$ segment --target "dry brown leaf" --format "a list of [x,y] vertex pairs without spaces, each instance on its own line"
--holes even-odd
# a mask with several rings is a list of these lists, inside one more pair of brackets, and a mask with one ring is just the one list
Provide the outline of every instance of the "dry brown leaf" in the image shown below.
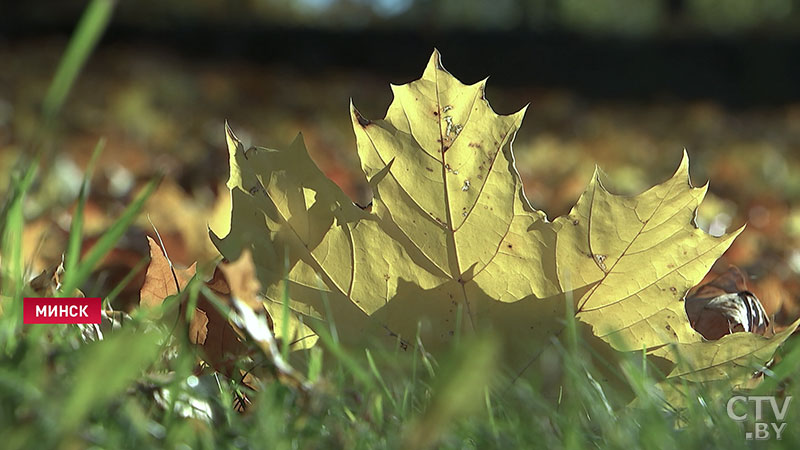
[[[32,279],[28,284],[29,288],[34,291],[37,295],[44,296],[58,296],[59,292],[58,291],[64,272],[63,262],[59,262],[42,271],[39,275]],[[70,295],[74,297],[84,297],[84,293],[80,289],[75,289]]]
[[205,312],[197,308],[196,307],[194,316],[189,326],[189,339],[192,344],[200,345],[204,345],[207,339],[208,331],[208,324],[209,322],[208,317]]
[[[235,328],[230,324],[226,317],[222,316],[209,300],[201,292],[192,320],[187,325],[188,336],[191,343],[199,346],[202,350],[202,359],[215,370],[231,376],[237,359],[248,352],[240,340]],[[150,308],[160,306],[166,298],[183,290],[196,272],[196,263],[186,269],[174,269],[174,275],[169,261],[160,247],[152,238],[148,237],[151,260],[147,270],[140,296],[140,306]],[[242,292],[250,292],[254,296],[259,288],[257,284],[253,287],[252,280],[248,279],[246,261],[225,269],[236,281],[237,289]],[[231,289],[222,268],[218,266],[212,278],[207,284],[220,298],[229,303]],[[185,318],[182,313],[179,318]],[[248,277],[255,277],[252,273]],[[250,266],[252,271],[252,260]]]
[[[198,307],[193,323],[198,320],[205,322],[205,327],[195,326],[195,334],[190,336],[192,342],[200,346],[203,355],[202,359],[215,370],[229,376],[233,376],[236,362],[240,358],[248,354],[248,349],[241,341],[236,329],[214,306],[202,293],[198,299]],[[218,292],[218,296],[229,302],[229,298]]]
[[169,262],[162,250],[154,240],[148,236],[151,260],[145,276],[145,280],[140,292],[140,305],[149,308],[155,307],[161,305],[166,298],[177,293],[185,287],[196,272],[196,263],[192,264],[188,269],[174,269],[174,274]]
[[29,282],[29,287],[38,295],[50,295],[54,294],[57,288],[61,274],[63,273],[63,265],[59,263],[51,266],[43,271]]
[[217,267],[214,272],[210,280],[206,281],[206,285],[211,289],[220,294],[227,296],[231,293],[227,280],[223,272]]
[[[198,309],[205,317],[207,322],[205,328],[197,331],[195,343],[201,344],[205,355],[206,362],[216,370],[231,375],[237,358],[247,353],[247,348],[240,340],[236,327],[223,317],[208,299],[201,295],[198,301]],[[263,310],[263,306],[256,296],[261,288],[256,276],[252,257],[249,251],[245,251],[238,260],[232,263],[222,263],[218,265],[211,279],[205,284],[232,308],[233,304],[231,300],[232,296],[239,298],[253,308]],[[267,316],[271,326],[271,319]]]
[[257,278],[254,262],[250,250],[246,248],[237,261],[224,264],[219,266],[230,288],[230,293],[246,303],[250,307],[256,310],[263,309],[263,304],[258,298],[258,294],[261,288],[261,285]]
[[[231,324],[227,318],[222,316],[209,299],[202,295],[198,298],[198,311],[199,321],[203,322],[202,326],[198,323],[194,328],[190,328],[190,337],[194,343],[202,346],[205,362],[218,371],[232,376],[236,360],[241,356],[247,354],[247,348],[241,341],[236,327]],[[255,278],[255,271],[250,253],[246,252],[240,259],[233,263],[222,263],[216,268],[212,278],[205,284],[213,291],[232,308],[231,296],[235,295],[251,305],[258,301],[256,296],[261,286]]]
[[[221,200],[222,218],[215,218],[217,206],[208,199],[198,198],[189,194],[173,180],[164,179],[157,190],[146,204],[145,212],[159,228],[166,243],[168,234],[176,244],[175,248],[169,247],[173,254],[173,261],[183,262],[187,263],[193,260],[207,260],[215,257],[219,254],[207,237],[208,233],[207,224],[211,221],[218,223],[228,218],[230,209],[224,210],[225,199]],[[146,220],[142,220],[141,225],[146,226]],[[221,197],[229,197],[228,194]]]
[[[192,342],[201,345],[207,363],[216,370],[231,377],[235,372],[235,361],[248,353],[248,349],[240,339],[241,331],[218,311],[206,296],[201,295],[198,301],[198,311],[206,322],[190,329]],[[252,255],[249,250],[244,250],[238,260],[219,264],[210,280],[205,284],[234,310],[233,298],[239,299],[258,315],[264,314],[270,331],[274,331],[274,324],[259,296],[261,285],[257,278]]]

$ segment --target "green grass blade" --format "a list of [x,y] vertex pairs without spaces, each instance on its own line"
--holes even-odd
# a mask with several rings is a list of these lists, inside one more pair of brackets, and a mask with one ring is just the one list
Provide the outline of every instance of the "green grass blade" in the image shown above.
[[82,241],[83,215],[92,177],[96,163],[105,146],[105,139],[101,138],[96,145],[88,165],[85,172],[83,182],[80,189],[77,206],[71,224],[68,245],[65,257],[65,271],[70,271],[75,270],[79,259]]
[[495,414],[491,399],[491,396],[489,386],[484,386],[484,396],[485,404],[488,416],[489,424],[490,429],[494,438],[496,439],[498,435],[499,435],[495,418]]
[[468,417],[485,405],[484,391],[490,386],[496,369],[496,356],[500,343],[492,336],[479,336],[471,339],[455,351],[442,369],[442,373],[436,380],[437,385],[430,403],[424,412],[411,423],[405,436],[406,441],[401,448],[433,448],[444,434],[461,418]]
[[58,68],[46,94],[43,104],[43,111],[46,120],[50,120],[58,114],[78,74],[93,50],[99,41],[102,34],[110,21],[116,0],[93,0],[84,12],[76,29],[61,60]]
[[87,416],[98,407],[118,396],[154,362],[161,350],[159,342],[163,337],[152,331],[146,333],[134,330],[118,332],[105,340],[86,347],[73,378],[74,384],[63,404],[63,418],[59,427],[61,431],[68,432],[77,428]]
[[12,182],[9,199],[4,212],[2,235],[2,291],[6,296],[17,298],[21,295],[24,282],[24,267],[22,241],[25,220],[24,215],[24,199],[34,180],[38,165],[38,158],[29,165],[21,176]]
[[320,377],[322,373],[323,365],[323,356],[321,348],[314,346],[309,351],[309,355],[308,374],[307,378],[309,382],[313,383],[317,382]]
[[103,300],[104,304],[104,309],[111,307],[113,308],[113,302],[140,271],[140,270],[146,266],[149,261],[149,257],[144,257],[140,260],[139,260],[132,270],[125,275],[125,276],[112,290]]
[[394,408],[397,409],[398,407],[395,399],[388,387],[377,366],[375,362],[369,349],[365,349],[366,355],[370,369],[378,381],[386,396],[391,402]]
[[0,284],[0,351],[15,348],[19,339],[18,332],[22,324],[22,298],[25,285],[25,279],[22,242],[25,219],[23,210],[25,197],[33,182],[38,168],[38,156],[27,167],[24,172],[13,179],[9,189],[9,196],[0,217]]
[[367,370],[363,368],[360,364],[332,335],[328,328],[328,324],[318,319],[309,318],[313,325],[312,327],[317,333],[319,340],[335,359],[359,381],[368,389],[375,389],[376,385],[373,379]]
[[66,296],[72,295],[73,291],[85,281],[91,272],[101,260],[114,246],[128,228],[131,225],[158,184],[158,180],[154,179],[147,184],[137,197],[126,209],[123,213],[106,232],[95,244],[77,266],[75,271],[66,271],[62,286],[61,293]]

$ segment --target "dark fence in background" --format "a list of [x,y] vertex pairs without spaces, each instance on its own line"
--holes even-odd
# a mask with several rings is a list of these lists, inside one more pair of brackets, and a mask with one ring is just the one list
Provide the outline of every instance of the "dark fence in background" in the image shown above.
[[[222,24],[186,18],[166,25],[146,26],[112,23],[101,45],[106,46],[118,44],[155,46],[194,58],[211,60],[244,59],[259,63],[287,65],[312,74],[332,69],[356,69],[378,73],[396,82],[404,82],[416,77],[435,46],[442,51],[446,67],[466,81],[475,81],[490,74],[493,85],[526,86],[569,89],[591,98],[658,100],[665,98],[711,99],[736,107],[786,104],[800,101],[800,37],[709,36],[629,38],[587,35],[560,31],[537,33],[520,28],[508,31],[413,28],[369,28],[331,29]],[[13,14],[0,14],[0,46],[44,37],[69,36],[77,18],[52,16],[15,21]]]

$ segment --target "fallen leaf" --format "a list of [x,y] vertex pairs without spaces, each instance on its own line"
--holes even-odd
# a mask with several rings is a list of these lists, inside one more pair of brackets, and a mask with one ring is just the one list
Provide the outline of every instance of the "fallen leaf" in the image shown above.
[[[64,270],[63,261],[50,266],[29,282],[28,286],[36,295],[44,297],[57,297],[62,295],[59,290],[61,286],[61,280],[64,274]],[[69,295],[76,297],[84,297],[83,291],[76,289]]]
[[195,314],[189,325],[189,339],[192,344],[200,345],[204,345],[208,336],[208,329],[209,321],[206,313],[198,308],[195,310]]
[[[233,375],[237,361],[243,356],[248,354],[248,349],[241,341],[236,329],[230,322],[227,317],[223,316],[207,297],[202,292],[198,298],[196,315],[190,327],[190,339],[192,343],[200,345],[202,350],[203,360],[216,370],[229,376]],[[211,280],[206,283],[228,307],[233,308],[230,286],[221,268],[222,264],[216,268]]]
[[64,272],[63,263],[59,263],[52,265],[43,271],[29,282],[29,286],[32,291],[38,295],[45,296],[45,295],[54,296],[57,292],[58,285],[60,284],[60,279]]
[[256,276],[254,263],[250,251],[244,251],[237,261],[225,264],[221,264],[219,268],[222,272],[227,283],[227,290],[234,296],[245,302],[250,308],[257,309],[264,307],[258,297],[261,286]]
[[686,310],[691,326],[709,340],[716,340],[725,335],[737,332],[749,332],[763,335],[767,332],[770,322],[766,312],[759,299],[751,292],[747,288],[745,275],[736,267],[732,265],[727,271],[708,283],[701,286],[694,292],[686,296],[685,303]]
[[718,340],[697,342],[688,344],[672,344],[652,352],[653,355],[660,356],[672,361],[675,365],[667,375],[667,381],[664,385],[677,380],[684,380],[688,382],[724,382],[727,386],[748,383],[771,359],[777,349],[792,333],[800,324],[799,319],[781,332],[770,338],[751,333],[735,333],[727,335]]
[[[618,196],[605,189],[598,170],[570,213],[551,222],[527,201],[511,148],[525,110],[506,116],[495,114],[484,97],[485,81],[464,86],[444,69],[435,51],[421,79],[402,86],[392,86],[394,98],[383,121],[364,118],[351,104],[351,113],[362,169],[375,195],[369,211],[354,204],[311,160],[300,135],[287,149],[251,148],[247,150],[227,128],[232,209],[229,233],[222,238],[211,232],[213,243],[226,258],[235,259],[250,248],[267,306],[279,330],[287,323],[336,329],[341,342],[355,346],[380,341],[407,349],[418,336],[428,349],[447,348],[458,334],[493,328],[505,339],[502,348],[517,369],[536,358],[543,347],[562,333],[566,302],[571,302],[577,319],[590,327],[598,341],[619,351],[642,351],[678,365],[677,348],[696,356],[697,367],[709,369],[717,363],[711,352],[696,351],[708,343],[689,325],[684,308],[683,295],[699,282],[742,229],[714,238],[694,226],[695,213],[708,188],[691,186],[686,152],[674,176],[637,196]],[[786,336],[782,334],[764,344],[763,337],[744,333],[713,345],[774,349]],[[287,301],[293,314],[287,318],[276,313]],[[767,352],[750,352],[760,357]]]
[[[240,340],[235,328],[229,323],[228,319],[219,313],[210,300],[200,293],[192,320],[187,324],[189,341],[202,349],[202,359],[215,370],[230,376],[234,371],[238,359],[247,354],[247,348]],[[146,274],[140,297],[140,307],[151,308],[161,305],[166,298],[177,294],[184,289],[196,272],[196,263],[186,269],[174,269],[161,248],[152,238],[148,237],[151,259]],[[206,284],[230,305],[230,287],[221,268],[217,267],[212,279]],[[248,286],[252,291],[252,286],[244,275],[239,275],[246,262],[227,270],[235,276],[238,275],[237,287]],[[181,313],[178,319],[184,321],[185,315]]]
[[149,308],[160,306],[167,297],[178,293],[185,288],[189,281],[196,274],[196,263],[185,269],[180,269],[174,268],[163,252],[161,248],[149,235],[147,238],[149,243],[151,260],[146,272],[144,283],[140,292],[140,305],[144,307]]
[[[207,260],[217,256],[216,250],[207,238],[207,223],[214,224],[220,222],[214,218],[225,208],[225,199],[221,198],[215,203],[205,198],[198,198],[187,193],[180,185],[169,179],[165,179],[147,202],[145,209],[146,216],[158,226],[164,240],[171,250],[173,261],[186,262],[197,260]],[[148,220],[141,220],[142,227],[146,226]],[[168,243],[168,236],[172,242]],[[228,197],[227,194],[220,197]]]

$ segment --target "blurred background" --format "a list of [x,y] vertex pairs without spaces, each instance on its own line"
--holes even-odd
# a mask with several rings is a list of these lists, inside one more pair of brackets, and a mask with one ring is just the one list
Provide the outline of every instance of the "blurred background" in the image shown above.
[[[205,228],[224,229],[227,158],[222,127],[226,119],[246,144],[281,147],[302,131],[313,159],[358,203],[370,199],[359,166],[348,111],[350,98],[368,118],[382,118],[391,99],[389,83],[403,84],[419,77],[434,47],[442,51],[444,66],[463,82],[472,83],[490,75],[486,96],[498,113],[510,113],[532,103],[514,146],[529,200],[552,219],[569,211],[598,165],[606,172],[609,190],[634,194],[670,177],[686,148],[695,186],[711,180],[709,196],[697,216],[699,226],[716,235],[748,223],[748,227],[714,269],[718,272],[735,263],[752,276],[751,286],[780,324],[800,316],[800,0],[174,0],[104,1],[114,9],[104,34],[54,120],[43,121],[43,101],[69,40],[89,2],[74,0],[1,1],[0,9],[0,189],[6,190],[15,162],[44,139],[51,155],[42,164],[36,189],[26,205],[25,249],[32,275],[60,260],[81,178],[98,138],[107,141],[92,183],[85,230],[90,237],[105,229],[146,181],[161,171],[166,175],[137,226],[129,232],[92,280],[93,294],[102,296],[148,255],[144,234],[153,234],[148,218],[160,230],[172,260],[183,265],[216,257]],[[139,278],[129,286],[131,303],[137,300]]]

